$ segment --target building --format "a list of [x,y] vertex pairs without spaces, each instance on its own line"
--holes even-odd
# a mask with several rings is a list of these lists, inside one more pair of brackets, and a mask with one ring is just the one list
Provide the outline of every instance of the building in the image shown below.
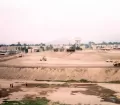
[[113,44],[115,45],[107,44],[93,44],[95,45],[91,45],[91,48],[95,50],[95,49],[104,50],[106,49],[107,50],[120,49],[120,45],[117,45]]
[[84,45],[80,45],[80,49],[81,47],[84,51],[86,48],[86,46]]

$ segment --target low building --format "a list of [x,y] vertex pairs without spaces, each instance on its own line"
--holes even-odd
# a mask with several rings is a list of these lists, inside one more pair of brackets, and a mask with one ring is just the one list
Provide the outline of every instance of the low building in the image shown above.
[[120,47],[120,45],[112,45],[108,44],[106,45],[100,44],[96,44],[91,46],[93,50],[94,49],[105,50],[106,48],[106,50],[119,49]]
[[86,46],[85,45],[81,45],[80,48],[82,48],[84,51],[86,48]]

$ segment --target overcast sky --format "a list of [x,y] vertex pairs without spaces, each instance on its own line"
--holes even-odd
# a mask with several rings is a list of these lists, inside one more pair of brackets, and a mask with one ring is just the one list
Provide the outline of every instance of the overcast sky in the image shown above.
[[81,38],[82,42],[92,41],[99,42],[104,40],[107,41],[120,41],[120,0],[0,0],[0,43],[15,43],[19,41],[22,42],[35,43],[46,42],[50,42],[53,40],[66,37],[66,38],[79,37]]

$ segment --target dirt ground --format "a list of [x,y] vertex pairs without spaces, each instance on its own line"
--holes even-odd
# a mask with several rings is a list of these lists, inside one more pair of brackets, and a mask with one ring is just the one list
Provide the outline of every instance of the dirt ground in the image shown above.
[[[112,64],[113,63],[110,63],[104,62],[108,59],[116,60],[120,60],[120,51],[106,51],[108,52],[103,51],[89,50],[85,50],[83,51],[79,51],[74,53],[58,52],[47,51],[45,52],[31,53],[25,54],[25,56],[21,58],[17,58],[9,60],[2,62],[0,62],[0,100],[1,104],[4,100],[21,100],[24,98],[47,97],[45,98],[49,99],[54,102],[58,102],[63,103],[75,105],[73,104],[88,104],[92,105],[96,104],[105,105],[119,105],[120,103],[120,84],[98,83],[84,83],[86,84],[81,83],[77,83],[55,82],[49,82],[45,81],[43,82],[40,80],[51,80],[49,81],[56,80],[63,81],[74,80],[78,81],[83,79],[87,81],[96,82],[101,82],[120,81],[120,68],[114,68]],[[46,56],[47,60],[48,61],[40,61],[40,58],[44,56]],[[10,83],[14,84],[14,88],[10,88]],[[25,83],[27,82],[27,88],[25,84]]]
[[[26,56],[23,57],[10,60],[4,62],[0,62],[0,79],[16,79],[35,80],[76,80],[85,79],[91,81],[105,82],[108,81],[120,81],[120,68],[113,68],[113,64],[111,63],[106,62],[107,59],[118,60],[120,59],[120,51],[110,51],[104,52],[106,51],[89,50],[85,50],[83,51],[78,51],[74,53],[61,52],[45,51],[47,52],[29,53],[24,55]],[[48,61],[40,61],[40,59],[42,56],[46,56],[47,60]],[[97,76],[97,80],[96,78]]]
[[120,81],[120,69],[118,68],[111,68],[113,69],[109,68],[47,68],[49,67],[45,68],[22,68],[6,67],[0,67],[0,78],[3,79],[16,79],[33,80],[64,80],[62,81],[67,80],[79,80],[84,79],[88,81],[103,82],[116,81]]
[[[5,100],[12,101],[16,100],[18,101],[23,99],[24,98],[31,98],[41,97],[45,97],[53,102],[57,102],[74,105],[77,104],[83,104],[81,105],[88,104],[93,105],[97,104],[104,105],[116,105],[120,104],[120,84],[114,84],[114,87],[113,84],[104,84],[86,83],[73,83],[55,82],[40,82],[34,81],[16,80],[6,80],[0,79],[0,103],[1,103]],[[13,83],[14,87],[12,88],[10,88],[10,83]],[[27,82],[27,87],[26,85]],[[109,88],[110,86],[110,90]]]
[[[78,51],[74,53],[60,52],[47,51],[45,52],[31,53],[25,54],[25,57],[21,58],[14,59],[4,62],[4,64],[13,65],[30,66],[38,66],[43,65],[48,66],[52,65],[50,66],[75,66],[73,67],[78,66],[85,66],[89,67],[90,66],[95,67],[93,66],[103,67],[101,66],[106,67],[104,66],[108,67],[112,67],[113,66],[112,63],[109,63],[105,62],[107,59],[118,60],[120,59],[120,56],[118,51],[106,51],[108,52],[102,51],[86,50],[84,51]],[[46,62],[40,61],[40,58],[44,56],[46,56],[47,60]]]

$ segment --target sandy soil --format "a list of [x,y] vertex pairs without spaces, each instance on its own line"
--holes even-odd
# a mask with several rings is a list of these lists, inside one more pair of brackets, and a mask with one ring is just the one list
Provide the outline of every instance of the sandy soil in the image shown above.
[[[105,62],[107,59],[118,60],[120,59],[120,56],[118,52],[114,53],[116,52],[99,52],[91,50],[92,51],[80,51],[70,54],[72,53],[60,52],[55,52],[49,51],[38,53],[29,53],[24,56],[26,57],[14,59],[4,62],[1,62],[1,64],[13,65],[30,66],[72,66],[76,67],[74,66],[93,67],[113,67],[113,65],[114,64]],[[42,56],[46,56],[47,60],[46,62],[42,61],[40,61],[40,59]]]
[[[120,96],[120,85],[118,84],[104,84],[100,83],[96,85],[92,84],[92,85],[85,84],[85,85],[82,84],[78,85],[80,84],[75,85],[71,84],[68,86],[61,86],[61,87],[51,85],[53,84],[60,84],[62,85],[63,83],[46,82],[32,81],[33,80],[78,80],[85,79],[89,81],[105,82],[108,81],[120,81],[120,68],[113,68],[113,67],[112,63],[106,63],[105,60],[110,59],[115,60],[119,60],[120,56],[119,51],[112,51],[108,52],[96,51],[90,50],[88,51],[84,50],[86,51],[77,52],[70,54],[71,53],[61,52],[52,52],[34,53],[30,53],[26,54],[23,58],[12,59],[4,62],[0,62],[0,73],[0,79],[4,79],[0,81],[0,101],[1,103],[4,99],[13,100],[20,100],[24,98],[25,97],[40,97],[44,96],[53,101],[59,101],[63,103],[74,104],[80,103],[85,104],[91,104],[112,105],[117,105],[117,104],[110,102],[110,97],[113,97],[110,95],[116,96],[119,100]],[[46,86],[45,84],[45,88],[41,87],[40,83],[43,83],[52,84],[50,85],[54,87],[46,87],[47,85]],[[48,57],[46,62],[40,62],[40,58],[44,56]],[[10,83],[14,83],[14,88],[8,88],[10,87]],[[24,68],[23,66],[37,66],[32,68],[28,67]],[[25,87],[25,82],[29,83],[29,87]],[[47,67],[36,67],[42,65]],[[102,98],[104,98],[104,102],[101,102]],[[2,66],[1,65],[5,65],[3,64],[7,64],[8,66]],[[13,65],[12,67],[8,65]],[[61,67],[59,66],[63,66],[63,68]],[[56,67],[51,67],[54,66]]]
[[[34,81],[16,80],[8,80],[0,79],[0,86],[1,84],[0,90],[2,89],[6,89],[7,91],[4,90],[4,95],[1,94],[1,90],[0,93],[0,102],[1,104],[3,100],[10,100],[8,101],[19,100],[17,101],[21,100],[26,97],[29,98],[41,97],[45,97],[53,102],[57,102],[59,101],[61,103],[72,104],[72,105],[80,103],[83,104],[89,104],[94,105],[92,104],[110,105],[118,105],[117,103],[109,101],[106,100],[102,101],[103,99],[101,98],[109,98],[114,95],[115,96],[120,93],[120,85],[120,84],[114,84],[115,87],[118,88],[119,88],[118,90],[115,90],[114,87],[111,87],[109,91],[109,86],[113,85],[112,84],[98,84],[76,83],[71,83],[67,84],[60,82],[59,83],[53,82],[38,82]],[[13,83],[14,85],[15,86],[11,89],[9,86],[10,83]],[[27,87],[23,84],[27,83],[28,84]],[[7,92],[8,94],[5,93]]]
[[17,79],[34,80],[78,80],[85,79],[89,81],[105,82],[108,81],[119,81],[120,79],[120,69],[118,68],[42,68],[44,67],[40,68],[22,68],[6,67],[0,67],[0,78],[3,79]]
[[[61,52],[55,52],[49,51],[37,53],[29,53],[24,56],[25,57],[9,60],[4,62],[0,62],[0,65],[1,65],[5,66],[5,67],[0,66],[0,77],[2,79],[17,79],[36,80],[34,79],[41,80],[67,80],[76,79],[74,80],[86,79],[90,81],[113,81],[120,80],[120,68],[113,68],[113,67],[112,63],[108,63],[104,61],[111,58],[115,58],[113,60],[120,58],[119,51],[100,52],[93,50],[86,50],[84,51],[80,51],[70,54],[71,53]],[[47,57],[47,61],[46,62],[42,61],[41,63],[40,59],[42,56],[46,56]],[[44,67],[37,67],[38,65]],[[6,67],[5,65],[5,64],[9,66]],[[11,64],[11,68],[10,66]],[[97,76],[97,80],[96,78]]]

